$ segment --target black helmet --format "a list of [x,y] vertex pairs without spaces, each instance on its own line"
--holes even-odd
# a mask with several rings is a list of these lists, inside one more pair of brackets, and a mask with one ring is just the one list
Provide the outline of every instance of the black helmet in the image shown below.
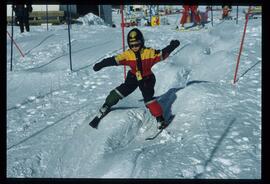
[[136,28],[132,28],[134,29],[130,30],[127,36],[127,41],[130,48],[130,43],[140,41],[142,45],[143,48],[144,44],[144,38],[142,32],[138,29]]

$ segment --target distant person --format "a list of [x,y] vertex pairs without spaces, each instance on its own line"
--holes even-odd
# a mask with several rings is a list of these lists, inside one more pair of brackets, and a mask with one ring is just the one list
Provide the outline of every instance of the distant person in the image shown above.
[[231,6],[225,5],[223,5],[222,8],[222,19],[228,19],[232,18],[230,17],[230,13],[232,9]]
[[31,31],[30,30],[29,23],[29,12],[32,12],[32,7],[30,3],[26,4],[19,4],[13,5],[13,9],[15,13],[16,18],[19,23],[21,33],[25,32],[24,31],[24,25],[25,27],[27,32]]
[[191,11],[191,13],[195,20],[195,24],[199,26],[201,26],[201,19],[198,11],[197,10],[198,6],[196,5],[183,5],[184,10],[183,13],[182,17],[180,21],[180,25],[181,25],[180,29],[185,29],[184,24],[187,23],[187,19],[189,15],[189,11]]
[[200,15],[201,21],[201,25],[204,26],[208,21],[208,12],[211,11],[211,7],[207,6],[206,5],[205,9],[198,10],[198,11]]
[[139,87],[143,97],[145,105],[150,111],[150,112],[156,119],[159,125],[158,126],[159,129],[163,128],[167,125],[163,116],[163,112],[162,108],[159,103],[154,96],[154,88],[156,80],[155,76],[151,69],[154,65],[161,61],[166,59],[174,49],[178,47],[181,43],[177,40],[172,40],[169,45],[161,50],[157,50],[149,47],[145,47],[144,43],[144,38],[142,33],[139,29],[135,28],[128,33],[127,38],[129,49],[115,56],[110,57],[104,59],[98,63],[93,66],[94,71],[98,71],[105,67],[112,66],[123,65],[128,66],[132,69],[128,73],[124,83],[114,89],[110,92],[101,108],[100,107],[99,113],[90,124],[94,128],[96,128],[98,124],[100,119],[106,115],[110,110],[110,108],[118,103],[122,99],[126,97],[135,91]]

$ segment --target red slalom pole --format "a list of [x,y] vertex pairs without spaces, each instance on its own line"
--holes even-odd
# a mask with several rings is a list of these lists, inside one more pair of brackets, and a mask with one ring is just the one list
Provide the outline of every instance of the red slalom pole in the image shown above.
[[24,55],[21,50],[18,46],[15,41],[11,36],[7,30],[7,33],[10,38],[11,39],[12,39],[16,47],[19,51],[22,56],[23,58],[24,56]]
[[[122,43],[123,51],[125,51],[125,43],[124,28],[125,25],[124,22],[123,7],[123,5],[121,5],[121,6],[121,21],[122,35]],[[124,66],[124,79],[126,79],[126,66]]]
[[244,40],[246,31],[247,23],[248,23],[248,19],[251,8],[252,7],[249,7],[248,12],[246,16],[245,27],[244,25],[244,30],[241,43],[239,52],[238,56],[237,63],[234,76],[234,80],[233,84],[237,83],[236,82],[236,79],[239,65],[240,61],[240,58],[243,47]]

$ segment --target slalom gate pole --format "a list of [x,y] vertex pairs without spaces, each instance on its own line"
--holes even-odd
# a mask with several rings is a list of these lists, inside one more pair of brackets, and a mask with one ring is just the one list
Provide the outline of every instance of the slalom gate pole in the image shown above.
[[70,21],[69,26],[70,24],[70,29],[72,29],[72,23],[71,10],[71,6],[69,4],[69,23]]
[[[12,68],[13,64],[12,66],[13,54],[13,16],[14,18],[13,13],[13,4],[12,7],[12,15],[11,24],[12,28],[11,26],[12,30],[11,45],[11,56],[10,67],[10,71],[12,71]],[[8,35],[10,36],[8,32],[7,30]]]
[[48,4],[46,4],[46,18],[47,28],[47,32],[48,30]]
[[[125,6],[121,5],[121,11],[120,9],[121,15],[121,21],[122,35],[122,43],[123,51],[125,51],[125,42],[124,29],[125,25],[124,20],[123,7]],[[126,66],[124,66],[124,79],[126,79]]]
[[178,20],[180,20],[180,17],[182,12],[180,11],[179,15],[179,19],[177,15],[176,17],[175,24],[177,27],[178,23]]
[[69,44],[69,51],[70,65],[70,69],[72,72],[72,61],[71,52],[71,48],[70,33],[70,12],[69,5],[67,5],[67,15],[68,29]]
[[211,6],[211,23],[213,27],[213,6]]
[[[13,43],[14,43],[16,47],[19,51],[22,57],[24,57],[24,54],[23,53],[13,38],[13,25],[12,26],[12,32],[10,36],[10,34],[7,30],[8,37],[9,36],[11,40],[12,45],[11,43],[12,47],[13,48]],[[13,24],[13,20],[12,19],[12,24]],[[13,49],[11,50],[13,51]]]
[[151,26],[152,18],[152,6],[154,5],[150,5],[150,9],[149,13],[150,17],[150,24]]
[[243,46],[246,30],[248,21],[249,15],[251,8],[249,5],[248,13],[246,15],[246,19],[245,23],[244,30],[240,46],[239,54],[238,55],[236,67],[235,71],[233,84],[237,83],[236,82],[236,79],[239,65],[241,53],[242,53]]
[[237,11],[236,20],[236,24],[238,24],[238,4],[237,6]]

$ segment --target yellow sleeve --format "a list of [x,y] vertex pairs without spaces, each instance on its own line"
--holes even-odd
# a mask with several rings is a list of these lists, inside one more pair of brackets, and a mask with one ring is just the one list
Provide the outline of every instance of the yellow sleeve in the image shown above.
[[151,61],[156,62],[158,62],[163,60],[161,51],[160,50],[156,50],[152,48],[148,48],[146,54],[147,52],[146,56],[147,54],[146,58],[147,56],[150,60],[151,58]]
[[123,64],[127,59],[127,51],[124,52],[115,56],[115,60],[119,66],[120,65]]

